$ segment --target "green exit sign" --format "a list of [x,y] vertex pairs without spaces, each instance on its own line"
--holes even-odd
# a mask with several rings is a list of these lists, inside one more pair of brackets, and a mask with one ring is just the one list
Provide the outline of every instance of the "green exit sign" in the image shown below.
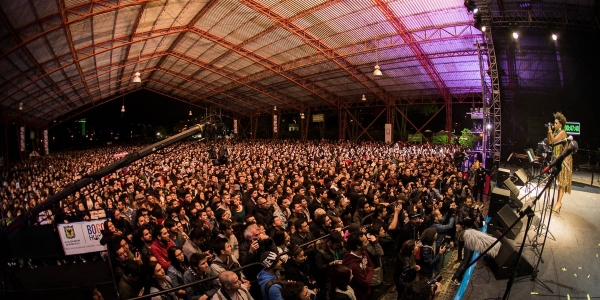
[[580,135],[580,123],[578,122],[567,122],[564,127],[565,130],[567,134],[572,135]]

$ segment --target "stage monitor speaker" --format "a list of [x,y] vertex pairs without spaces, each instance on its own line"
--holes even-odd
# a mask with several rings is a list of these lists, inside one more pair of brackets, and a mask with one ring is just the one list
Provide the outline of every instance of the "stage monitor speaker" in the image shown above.
[[[511,225],[518,220],[518,215],[513,211],[509,205],[506,205],[495,214],[497,215],[493,215],[488,228],[488,233],[493,233],[497,232],[502,233]],[[517,236],[523,227],[523,223],[520,219],[517,224],[506,234],[506,238],[514,240]]]
[[502,168],[499,168],[498,171],[498,175],[497,182],[503,182],[510,177],[511,172],[510,171],[510,170]]
[[509,204],[510,198],[510,191],[506,189],[495,187],[497,188],[493,188],[490,199],[490,204],[488,212],[488,216],[494,216],[496,212],[498,212],[504,205]]
[[[516,265],[518,257],[518,249],[506,237],[501,240],[501,247],[497,256],[491,260],[489,265],[496,279],[497,280],[508,279],[511,274],[511,270],[513,270]],[[518,270],[517,271],[517,277],[521,277],[531,275],[533,272],[532,264],[523,256],[520,261]],[[502,234],[498,233],[494,233],[494,237],[498,238]]]
[[518,197],[520,193],[519,189],[513,183],[510,178],[508,179],[507,179],[503,182],[505,187],[510,191],[510,198],[509,205],[513,208],[522,209],[523,205],[521,201],[520,201]]
[[522,169],[518,169],[515,173],[515,177],[516,175],[517,179],[515,182],[516,186],[517,185],[523,186],[529,181],[528,176],[524,169],[520,168]]

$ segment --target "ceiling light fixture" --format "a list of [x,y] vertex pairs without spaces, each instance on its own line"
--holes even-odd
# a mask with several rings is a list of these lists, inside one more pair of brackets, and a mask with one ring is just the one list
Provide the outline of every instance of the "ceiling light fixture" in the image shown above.
[[20,111],[23,110],[23,103],[21,103],[23,102],[19,103],[19,109]]
[[141,76],[140,72],[137,72],[134,74],[133,83],[141,83],[141,79],[140,75]]
[[485,32],[487,28],[486,27],[485,25],[481,27],[481,31],[484,32]]
[[518,39],[519,35],[517,32],[513,32],[512,35],[512,36],[514,39]]
[[301,119],[305,119],[305,117],[304,113],[300,113],[300,117]]
[[363,94],[361,99],[362,101],[366,101],[367,100],[365,95]]
[[124,93],[122,96],[122,102],[121,113],[125,113],[124,98]]
[[553,33],[551,36],[552,40],[555,41],[557,40],[558,36],[557,35]]
[[378,48],[376,48],[376,65],[374,67],[373,75],[376,76],[382,76],[382,73],[378,64]]
[[277,106],[274,106],[273,109],[275,111],[277,111]]
[[189,116],[192,116],[191,103],[191,99],[189,102]]

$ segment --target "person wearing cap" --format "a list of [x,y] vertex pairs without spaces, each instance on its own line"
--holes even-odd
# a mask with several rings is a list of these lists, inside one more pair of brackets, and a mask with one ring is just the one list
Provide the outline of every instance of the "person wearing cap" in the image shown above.
[[277,253],[271,251],[267,251],[262,253],[260,261],[264,268],[257,276],[258,282],[260,284],[260,288],[263,300],[283,300],[281,292],[282,288],[282,284],[278,277],[277,272],[283,269],[282,266],[282,262]]

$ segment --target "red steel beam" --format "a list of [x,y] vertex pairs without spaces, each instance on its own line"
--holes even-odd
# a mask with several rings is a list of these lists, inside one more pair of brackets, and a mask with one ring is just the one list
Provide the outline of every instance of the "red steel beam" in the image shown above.
[[[194,26],[219,0],[209,0],[195,15],[188,23],[187,26],[188,29]],[[169,47],[167,51],[169,53],[175,50],[175,49],[179,43],[183,38],[187,32],[187,31],[178,34],[176,38]],[[166,57],[163,57],[156,65],[160,67],[163,64]],[[148,76],[151,78],[153,77],[154,73],[152,73]],[[192,75],[191,77],[193,78],[196,76]],[[190,1],[188,4],[192,2]]]
[[[250,89],[260,93],[269,97],[280,103],[284,104],[296,109],[301,110],[301,106],[299,105],[298,101],[289,97],[284,94],[274,90],[270,91],[262,86],[257,86],[246,84],[241,81],[242,77],[238,75],[234,72],[229,71],[224,68],[219,68],[215,66],[197,59],[189,57],[184,54],[172,51],[171,56],[178,58],[191,64],[210,71],[224,77],[239,83],[244,86]],[[215,92],[219,94],[225,92],[221,88],[217,88]],[[191,75],[190,78],[194,78]]]
[[336,64],[353,78],[383,100],[390,97],[389,96],[386,91],[380,87],[377,83],[362,72],[354,67],[353,65],[342,57],[333,49],[315,37],[306,30],[300,27],[263,4],[253,0],[238,0],[242,3],[256,11],[261,13],[287,30],[301,39],[305,43],[329,58],[329,60]]
[[[185,99],[182,99],[178,97],[164,92],[153,88],[147,87],[146,89],[150,91],[155,92],[161,95],[175,99],[176,99],[185,103],[189,103],[189,101]],[[217,106],[221,108],[223,108],[227,111],[234,112],[242,115],[249,116],[247,112],[243,112],[224,105],[216,102],[210,102]],[[159,85],[166,85],[165,83],[158,81],[151,79],[153,80],[148,80],[155,83]],[[200,106],[192,104],[195,106],[199,107]],[[184,92],[186,91],[182,90],[180,91]]]
[[[324,8],[328,7],[334,4],[341,2],[343,0],[327,0],[325,2],[310,8],[296,15],[292,16],[288,19],[291,22],[293,22],[309,15]],[[272,32],[278,28],[282,28],[280,24],[276,24],[262,31],[256,35],[245,40],[236,46],[236,49],[245,47],[248,44],[255,41],[260,38]],[[234,50],[229,50],[215,58],[210,63],[214,64],[227,55],[228,55]]]
[[[153,53],[149,55],[142,56],[134,62],[127,64],[121,65],[121,62],[117,62],[107,65],[99,67],[97,70],[92,70],[94,75],[90,75],[86,77],[88,80],[92,80],[104,75],[109,74],[113,71],[123,69],[129,66],[137,64],[143,61],[151,60],[158,57],[163,57],[169,54],[163,51],[164,52],[159,52]],[[43,99],[41,99],[39,104],[42,105],[47,101],[52,101],[57,94],[66,90],[79,86],[83,82],[79,82],[62,88],[62,90],[54,93]],[[66,81],[70,81],[70,78],[65,79],[65,80],[57,82],[59,85]],[[121,79],[117,79],[119,86],[121,82],[123,82],[122,76]],[[98,74],[98,70],[108,69],[106,71],[102,71]],[[92,92],[98,89],[93,88],[89,90]],[[121,88],[117,88],[115,92],[119,92]],[[115,68],[110,68],[115,65],[119,65]],[[111,79],[114,81],[116,79]]]
[[[80,58],[75,57],[57,68],[47,72],[33,81],[24,84],[21,88],[21,90],[48,76],[56,72],[88,58],[92,57],[96,55],[135,43],[176,33],[187,30],[184,26],[177,27],[174,27],[163,29],[152,30],[135,34],[133,41],[129,41],[131,35],[124,36],[124,37],[107,41],[99,44],[111,44],[108,47],[97,51],[92,49],[92,53]],[[17,90],[6,96],[7,99],[20,90]],[[83,48],[87,49],[98,47],[98,44]],[[8,80],[13,81],[18,80],[19,75]],[[125,40],[121,42],[115,45],[116,42],[121,40]],[[64,55],[71,57],[71,53]],[[82,53],[82,50],[78,51]]]
[[[12,25],[2,9],[0,12],[0,18],[4,24],[6,29],[9,31],[15,41],[21,43],[22,41],[18,33]],[[44,70],[28,48],[24,47],[22,50],[25,55],[34,66],[33,69],[35,69],[37,74],[44,74],[46,70]],[[47,80],[46,85],[51,86],[54,91],[60,90],[58,86],[51,80]],[[30,80],[32,79],[26,74],[28,73],[24,73],[27,78]],[[45,90],[42,90],[43,93],[49,93]],[[13,64],[15,63],[9,60],[9,63]],[[27,94],[31,97],[28,93],[24,93]],[[35,99],[34,97],[30,99]]]
[[342,101],[336,96],[312,82],[309,82],[294,73],[282,71],[281,66],[264,57],[261,56],[252,51],[243,48],[239,49],[235,49],[235,44],[232,43],[223,38],[201,29],[195,27],[189,30],[196,34],[214,42],[225,48],[230,49],[244,57],[245,57],[263,66],[302,88],[312,93],[319,98],[337,107]]
[[371,0],[373,3],[385,17],[388,22],[393,26],[396,31],[402,38],[418,59],[428,75],[435,84],[443,98],[448,102],[450,102],[449,91],[441,77],[419,44],[415,40],[411,33],[401,21],[393,12],[383,0]]
[[[149,79],[148,82],[151,82],[167,88],[171,90],[176,89],[176,90],[189,95],[193,97],[194,95],[187,91],[183,90],[180,89],[173,85],[157,80],[153,79]],[[242,111],[212,100],[210,100],[206,102],[209,102],[220,108],[224,108],[225,110],[230,111],[247,116],[251,115],[247,112],[248,111],[244,112]],[[156,89],[152,89],[151,87],[146,87],[147,89],[156,91]],[[184,103],[189,103],[189,99],[185,99]],[[165,93],[161,91],[161,95],[165,95]],[[171,95],[170,97],[176,97],[172,95]]]
[[[140,7],[138,14],[132,28],[131,33],[132,33],[129,42],[133,42],[134,38],[134,35],[137,30],[147,3],[142,3]],[[122,67],[124,65],[128,59],[132,44],[128,44],[126,47],[124,58],[121,63]],[[124,74],[125,68],[121,68],[121,70],[120,75],[117,75],[117,78],[123,78]],[[117,90],[121,89],[120,88],[120,82],[118,86],[117,85]],[[117,16],[115,16],[115,23],[117,19]],[[112,55],[111,58],[112,60]]]
[[[30,36],[28,36],[26,40],[4,51],[0,55],[0,60],[4,58],[18,49],[25,46],[33,41],[50,33],[63,28],[63,26],[68,26],[94,16],[99,15],[122,8],[153,2],[161,1],[163,0],[136,0],[126,3],[112,4],[116,1],[110,0],[95,0],[90,3],[87,3],[69,8],[64,8],[68,18],[66,23],[62,23],[62,13],[60,10],[58,13],[47,16],[16,29],[23,35],[29,32],[28,28],[35,28],[39,26],[39,28],[49,28],[41,32],[38,32]],[[104,9],[96,9],[100,6],[107,7]]]
[[[472,38],[481,36],[479,31],[470,23],[461,23],[456,25],[427,28],[411,32],[416,42],[421,43],[421,42],[438,41],[460,38]],[[394,35],[373,40],[363,41],[337,48],[334,51],[343,57],[346,57],[373,51],[374,43],[380,49],[394,48],[395,47],[406,46],[405,41],[398,35]],[[283,70],[288,71],[319,64],[330,60],[324,53],[319,52],[312,55],[281,64]],[[269,70],[264,70],[245,77],[244,82],[248,83],[271,77],[275,74]],[[416,56],[398,58],[393,62],[400,63],[415,60]],[[451,52],[437,55],[431,58],[448,57],[452,57],[455,52]],[[240,85],[236,83],[231,83],[226,87],[222,87],[226,90],[237,88]],[[470,52],[477,56],[477,50],[468,50],[462,52]],[[304,78],[310,78],[310,75]],[[202,96],[208,97],[213,95]],[[360,68],[360,66],[355,67]]]
[[[194,84],[206,89],[215,89],[219,87],[213,87],[212,84],[203,81],[203,80],[191,78],[180,73],[174,72],[170,70],[158,67],[156,69],[172,76]],[[238,101],[255,108],[263,112],[267,113],[271,113],[271,110],[265,107],[257,106],[254,100],[248,97],[248,99],[244,99],[231,95],[224,93],[224,95],[234,100]]]
[[[66,25],[63,26],[64,33],[67,38],[68,45],[70,49],[73,60],[77,60],[77,55],[70,28]],[[84,76],[79,62],[78,61],[75,65],[82,82],[85,88],[86,92],[92,104],[94,100],[92,95],[90,91]],[[68,18],[66,12],[65,2],[61,0],[56,0],[61,14],[62,19],[62,23],[65,24],[68,22]],[[93,27],[92,32],[93,34]]]

